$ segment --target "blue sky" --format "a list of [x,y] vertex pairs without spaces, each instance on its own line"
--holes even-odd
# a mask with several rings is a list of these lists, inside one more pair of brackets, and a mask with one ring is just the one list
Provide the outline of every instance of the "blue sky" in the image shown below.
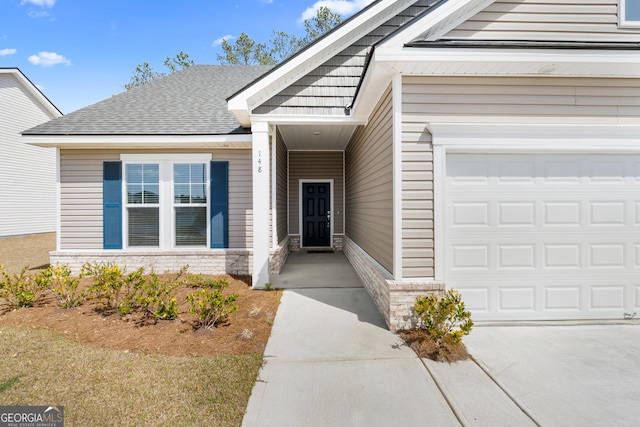
[[18,67],[65,114],[122,92],[137,64],[145,61],[150,63],[156,71],[165,71],[163,64],[165,58],[184,50],[198,64],[217,64],[216,54],[221,53],[220,40],[225,37],[232,38],[244,32],[257,41],[268,42],[273,29],[301,36],[304,32],[302,19],[313,16],[316,8],[325,5],[342,14],[346,18],[364,7],[373,0],[147,0],[0,0],[0,67]]

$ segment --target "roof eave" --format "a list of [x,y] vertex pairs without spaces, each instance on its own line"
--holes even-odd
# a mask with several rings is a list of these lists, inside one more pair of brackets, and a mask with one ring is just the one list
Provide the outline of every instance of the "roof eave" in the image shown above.
[[199,148],[228,148],[243,149],[250,148],[252,137],[250,133],[240,134],[208,135],[63,135],[41,134],[22,134],[22,140],[28,144],[41,147],[51,147],[67,149],[120,149],[124,148],[147,149],[167,148],[176,149]]

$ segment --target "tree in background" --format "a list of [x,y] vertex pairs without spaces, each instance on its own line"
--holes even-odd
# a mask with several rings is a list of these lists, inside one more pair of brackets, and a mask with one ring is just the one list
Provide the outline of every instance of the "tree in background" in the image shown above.
[[[143,62],[137,66],[128,84],[125,84],[125,89],[129,90],[136,87],[141,86],[149,82],[158,77],[166,75],[167,73],[154,71],[151,65],[147,62]],[[194,64],[193,60],[189,60],[189,55],[181,51],[173,58],[167,57],[163,64],[169,69],[169,74],[188,67]]]
[[341,16],[333,12],[328,7],[322,6],[316,12],[316,16],[304,21],[305,37],[299,37],[280,31],[274,31],[269,46],[263,43],[257,43],[244,32],[233,43],[223,40],[222,44],[223,54],[218,54],[217,58],[222,64],[243,65],[273,65],[277,64],[328,32],[343,21]]

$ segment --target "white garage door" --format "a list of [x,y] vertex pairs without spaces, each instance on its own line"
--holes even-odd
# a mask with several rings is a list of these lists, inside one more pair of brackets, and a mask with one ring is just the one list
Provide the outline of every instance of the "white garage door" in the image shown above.
[[489,155],[449,154],[446,161],[445,204],[445,280],[448,287],[460,290],[475,320],[584,319],[623,318],[625,313],[640,312],[640,156],[577,154],[569,155],[493,154]]

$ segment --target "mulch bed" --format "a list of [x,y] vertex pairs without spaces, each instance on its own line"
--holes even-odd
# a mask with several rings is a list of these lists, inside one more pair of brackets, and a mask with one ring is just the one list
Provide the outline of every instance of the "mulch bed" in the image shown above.
[[450,363],[463,360],[471,359],[472,357],[467,351],[463,343],[455,344],[447,342],[438,343],[436,340],[428,331],[420,329],[400,330],[399,334],[405,341],[416,353],[419,357],[441,362],[448,362]]

